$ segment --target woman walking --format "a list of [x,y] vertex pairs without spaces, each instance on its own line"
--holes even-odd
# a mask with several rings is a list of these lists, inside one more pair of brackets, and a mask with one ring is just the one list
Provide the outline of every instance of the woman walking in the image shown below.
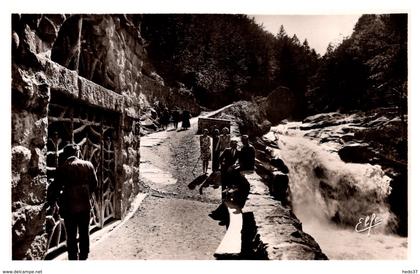
[[190,120],[191,116],[189,111],[185,110],[184,110],[182,114],[182,128],[183,130],[187,130],[191,125],[190,124]]
[[200,150],[201,154],[200,157],[202,161],[203,173],[203,174],[207,174],[208,166],[208,164],[211,158],[211,152],[210,148],[211,140],[210,136],[208,136],[208,132],[209,133],[207,129],[205,129],[204,128],[203,133],[200,137]]

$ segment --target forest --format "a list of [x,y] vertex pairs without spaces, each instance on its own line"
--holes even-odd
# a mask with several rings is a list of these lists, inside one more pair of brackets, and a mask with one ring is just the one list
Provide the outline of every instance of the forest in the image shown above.
[[368,110],[380,107],[397,107],[403,113],[407,113],[407,14],[367,14],[360,17],[351,35],[338,44],[330,44],[323,57],[311,48],[307,40],[300,41],[296,35],[291,36],[282,25],[276,35],[269,33],[251,17],[246,15],[220,14],[145,14],[142,19],[142,34],[148,43],[147,50],[155,69],[165,80],[168,85],[183,85],[191,91],[203,107],[215,108],[240,99],[248,100],[261,96],[266,96],[279,87],[289,89],[296,102],[296,107],[290,117],[301,118],[311,114],[330,111],[350,112],[356,110]]

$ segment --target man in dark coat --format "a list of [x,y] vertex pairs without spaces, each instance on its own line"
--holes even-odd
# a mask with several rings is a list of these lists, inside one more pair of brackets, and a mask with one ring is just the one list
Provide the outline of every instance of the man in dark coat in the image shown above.
[[224,190],[226,189],[227,185],[227,181],[226,174],[228,169],[234,165],[238,159],[239,155],[239,153],[237,149],[237,141],[235,140],[231,140],[230,143],[230,147],[225,149],[222,153],[219,158],[219,160],[221,167],[221,175],[222,195],[222,199],[224,198],[225,194]]
[[241,141],[243,145],[240,151],[238,156],[239,160],[240,170],[243,171],[252,171],[254,170],[255,162],[255,151],[254,147],[250,144],[249,143],[249,139],[248,135],[244,135],[241,137]]
[[225,149],[222,153],[219,158],[219,162],[221,165],[221,170],[222,172],[227,171],[227,169],[235,164],[238,159],[239,155],[239,153],[237,149],[237,141],[235,140],[231,140],[230,143],[230,147]]
[[[55,179],[51,184],[49,188],[50,195],[49,196],[50,204],[58,202],[60,209],[60,213],[64,220],[67,236],[67,247],[69,260],[86,260],[89,252],[89,234],[90,212],[90,200],[91,194],[96,190],[98,182],[94,167],[91,162],[83,160],[78,158],[79,150],[78,146],[74,144],[69,144],[64,147],[63,151],[64,161],[57,169]],[[79,232],[79,247],[77,241],[77,232]]]

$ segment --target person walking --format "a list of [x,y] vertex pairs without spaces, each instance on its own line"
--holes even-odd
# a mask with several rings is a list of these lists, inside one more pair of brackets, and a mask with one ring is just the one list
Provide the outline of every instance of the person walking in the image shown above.
[[191,126],[190,121],[191,116],[189,111],[185,110],[184,110],[182,114],[182,128],[183,130],[187,130]]
[[178,111],[179,110],[174,109],[172,112],[172,120],[175,131],[178,127],[178,124],[180,119],[180,115]]
[[95,192],[98,182],[94,167],[91,162],[79,159],[79,147],[75,144],[69,144],[64,147],[63,152],[63,157],[64,161],[56,170],[55,180],[50,184],[48,197],[50,206],[54,206],[59,205],[59,211],[64,220],[67,236],[67,248],[69,260],[87,260],[89,252],[89,243],[90,201],[91,194]]
[[160,118],[160,122],[162,126],[163,129],[166,130],[169,123],[170,117],[170,116],[169,112],[167,108],[163,108],[165,109],[163,110]]
[[205,129],[204,128],[203,133],[200,137],[200,150],[201,154],[200,157],[202,161],[203,173],[203,174],[207,174],[208,166],[208,164],[211,158],[211,152],[210,148],[211,140],[210,136],[208,136],[208,132],[209,133],[207,129]]

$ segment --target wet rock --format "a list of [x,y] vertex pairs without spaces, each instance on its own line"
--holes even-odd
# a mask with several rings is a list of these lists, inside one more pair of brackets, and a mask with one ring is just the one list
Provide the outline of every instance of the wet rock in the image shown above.
[[371,149],[370,145],[366,143],[353,143],[351,144],[347,144],[338,151],[338,153],[341,159],[346,162],[361,163],[367,163],[372,162],[376,154],[372,152]]
[[273,173],[273,177],[271,181],[271,186],[270,191],[275,198],[282,202],[283,205],[289,204],[290,202],[289,183],[289,179],[287,175],[279,171],[277,171]]
[[288,168],[285,164],[283,160],[277,157],[270,159],[270,164],[277,168],[281,172],[286,174],[289,173],[289,169]]
[[314,168],[314,173],[317,178],[324,179],[326,178],[325,170],[322,166],[318,166]]
[[273,178],[273,174],[274,168],[267,164],[260,161],[256,161],[255,165],[255,169],[256,173],[264,179],[264,180],[269,181]]
[[257,159],[259,159],[264,162],[270,162],[271,154],[269,152],[260,150],[258,149],[255,150],[255,155]]
[[254,142],[253,143],[253,144],[255,148],[256,149],[261,151],[265,151],[266,150],[266,146],[265,142],[260,138],[262,137],[256,137]]

